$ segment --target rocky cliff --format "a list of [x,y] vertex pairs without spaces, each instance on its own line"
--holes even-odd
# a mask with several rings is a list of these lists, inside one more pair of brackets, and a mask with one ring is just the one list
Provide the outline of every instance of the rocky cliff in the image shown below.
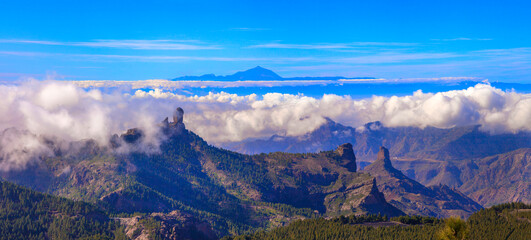
[[398,170],[394,168],[390,160],[389,152],[385,147],[381,147],[377,155],[377,159],[370,165],[366,167],[363,171],[368,173],[375,177],[379,188],[384,193],[385,197],[392,205],[409,214],[440,217],[445,217],[456,216],[467,217],[474,212],[482,208],[479,204],[475,202],[462,193],[455,189],[442,185],[427,187],[409,178]]

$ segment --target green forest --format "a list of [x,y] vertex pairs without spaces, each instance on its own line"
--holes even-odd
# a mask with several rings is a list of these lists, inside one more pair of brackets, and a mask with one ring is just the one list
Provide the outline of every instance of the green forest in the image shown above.
[[297,220],[287,226],[267,231],[258,232],[253,234],[225,237],[224,240],[244,240],[265,239],[269,240],[282,239],[372,239],[405,239],[486,239],[528,239],[531,235],[531,205],[520,203],[509,203],[494,206],[490,208],[481,210],[469,217],[466,221],[454,218],[444,219],[416,216],[403,216],[391,218],[376,215],[340,217],[329,219],[320,218],[316,219]]
[[76,201],[41,193],[3,181],[0,184],[0,239],[10,240],[19,239],[127,239],[123,229],[118,222],[110,219],[108,215],[97,207],[88,203]]

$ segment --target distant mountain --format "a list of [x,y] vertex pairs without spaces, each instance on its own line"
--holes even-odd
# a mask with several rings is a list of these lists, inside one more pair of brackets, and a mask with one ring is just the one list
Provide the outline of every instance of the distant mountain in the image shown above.
[[531,203],[531,148],[522,148],[512,151],[481,158],[450,160],[427,158],[420,158],[410,159],[406,158],[394,159],[393,163],[397,168],[402,170],[407,176],[416,180],[426,185],[434,185],[443,184],[457,188],[475,201],[486,207],[511,201],[521,201],[525,203]]
[[444,185],[437,185],[426,187],[419,183],[407,177],[401,172],[393,167],[389,156],[389,152],[386,148],[381,147],[376,160],[362,171],[368,173],[375,178],[379,188],[384,193],[386,200],[409,215],[415,215],[439,217],[445,217],[458,216],[465,218],[483,207],[456,189],[452,189]]
[[523,148],[517,150],[484,158],[475,162],[476,167],[472,167],[466,171],[461,172],[460,177],[464,183],[459,189],[470,196],[477,201],[488,206],[510,201],[531,203],[531,148]]
[[[175,81],[180,80],[202,80],[225,81],[253,80],[327,80],[350,79],[360,79],[358,78],[347,78],[340,76],[326,77],[300,77],[284,78],[280,76],[271,70],[267,69],[257,66],[257,67],[244,71],[240,71],[232,75],[220,76],[213,74],[207,74],[199,76],[184,76],[171,79]],[[373,79],[371,78],[362,78],[365,79]]]
[[314,152],[333,149],[337,144],[348,142],[353,144],[354,151],[359,160],[371,162],[375,159],[381,145],[390,146],[390,154],[398,158],[419,159],[457,160],[464,159],[479,158],[507,152],[521,148],[531,147],[531,132],[496,134],[492,135],[480,130],[480,126],[468,126],[443,129],[432,127],[427,127],[423,129],[415,127],[385,127],[381,122],[371,122],[358,129],[342,125],[327,118],[325,123],[318,128],[306,134],[299,136],[281,136],[275,135],[267,139],[245,140],[241,142],[225,143],[223,147],[242,153],[252,154],[273,152],[278,151],[295,153]]

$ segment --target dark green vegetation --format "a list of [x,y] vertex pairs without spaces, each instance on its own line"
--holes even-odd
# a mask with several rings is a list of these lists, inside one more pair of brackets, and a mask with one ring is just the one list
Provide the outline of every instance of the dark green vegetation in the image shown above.
[[362,217],[341,217],[328,220],[323,218],[304,220],[298,220],[285,227],[278,228],[270,231],[264,231],[249,235],[226,237],[225,239],[338,239],[436,239],[441,237],[447,228],[457,230],[457,236],[464,236],[464,239],[528,239],[531,234],[531,219],[529,214],[531,206],[521,203],[509,203],[495,206],[491,208],[481,210],[473,214],[463,225],[455,224],[452,218],[444,221],[433,218],[416,216],[391,218],[391,221],[386,221],[381,217],[374,216]]
[[120,226],[119,222],[110,219],[107,214],[94,205],[85,202],[73,201],[68,199],[35,192],[35,191],[6,182],[0,182],[0,239],[127,239],[124,232],[124,228]]

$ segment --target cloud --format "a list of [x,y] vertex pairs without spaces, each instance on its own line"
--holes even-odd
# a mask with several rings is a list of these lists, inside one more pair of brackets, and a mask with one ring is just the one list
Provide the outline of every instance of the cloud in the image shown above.
[[403,78],[399,79],[371,78],[344,79],[334,80],[272,80],[270,81],[266,80],[262,81],[254,80],[228,81],[189,80],[180,81],[176,81],[161,79],[128,81],[104,80],[91,80],[69,81],[71,83],[82,88],[109,88],[126,87],[132,89],[141,89],[145,88],[171,90],[189,88],[205,88],[209,87],[214,88],[256,87],[272,87],[295,86],[313,86],[317,85],[321,86],[342,84],[347,83],[358,83],[363,82],[367,83],[376,82],[382,83],[391,82],[409,83],[420,82],[448,82],[471,81],[483,81],[483,78],[471,77],[441,77],[439,78]]
[[411,95],[402,97],[393,96],[389,97],[376,96],[367,99],[355,100],[347,96],[325,95],[321,98],[315,98],[299,95],[269,93],[260,97],[255,95],[241,96],[226,93],[212,94],[201,97],[188,97],[159,90],[144,91],[139,90],[133,95],[137,98],[172,99],[179,102],[188,112],[186,116],[190,128],[203,137],[212,142],[237,141],[252,137],[266,137],[274,134],[299,135],[315,129],[324,122],[324,117],[329,117],[341,123],[356,127],[372,121],[381,121],[387,126],[408,126],[421,127],[432,126],[443,128],[481,124],[483,130],[495,133],[504,132],[531,131],[531,124],[528,120],[531,115],[531,94],[523,94],[502,91],[486,84],[477,84],[476,86],[461,90],[436,93],[425,93],[418,91]]
[[387,42],[363,42],[341,43],[328,43],[306,44],[289,44],[274,42],[276,43],[270,43],[254,45],[249,46],[246,48],[259,48],[282,49],[315,49],[319,50],[328,49],[354,49],[362,47],[379,47],[383,46],[392,47],[398,47],[411,46],[418,45],[415,43]]
[[171,55],[128,55],[106,54],[77,54],[55,53],[36,52],[18,51],[0,51],[0,55],[4,55],[26,57],[56,57],[65,58],[78,61],[80,60],[95,61],[107,61],[111,60],[120,61],[126,61],[130,62],[134,61],[143,62],[171,62],[194,61],[232,62],[290,62],[313,61],[321,61],[321,59],[312,57],[280,57],[276,58],[262,57],[225,57],[207,56],[203,57],[197,56]]
[[20,170],[25,168],[29,165],[38,161],[37,156],[52,156],[53,154],[52,150],[47,146],[35,135],[27,131],[21,131],[14,128],[10,128],[0,132],[0,171]]
[[[0,85],[0,94],[3,98],[0,107],[0,170],[21,168],[36,161],[37,156],[44,154],[49,155],[54,152],[51,146],[44,144],[44,139],[54,140],[59,148],[66,150],[69,142],[93,139],[99,146],[107,146],[112,134],[119,134],[130,128],[137,127],[144,129],[145,140],[138,150],[143,151],[157,151],[160,140],[160,135],[156,126],[159,121],[157,114],[164,112],[172,113],[172,106],[168,105],[158,107],[155,112],[150,105],[150,101],[137,101],[118,92],[104,94],[99,89],[85,90],[69,83],[54,81],[31,81],[16,85]],[[126,146],[118,151],[127,151]]]
[[111,48],[131,49],[142,50],[204,50],[221,49],[221,46],[203,44],[203,42],[191,40],[122,40],[104,39],[82,42],[66,42],[48,41],[26,40],[18,40],[2,39],[0,43],[11,43],[28,44],[51,45],[74,46],[88,47]]
[[229,30],[236,31],[265,31],[270,30],[272,29],[266,28],[254,28],[244,27],[241,27],[237,28],[232,28]]
[[110,60],[121,61],[156,62],[171,62],[194,61],[232,62],[265,62],[288,63],[311,62],[322,62],[350,64],[374,64],[397,63],[420,60],[439,59],[447,59],[452,58],[465,57],[466,55],[451,53],[407,53],[389,52],[351,57],[323,57],[319,58],[315,57],[221,57],[209,56],[205,57],[174,55],[125,55],[103,54],[73,54],[51,53],[29,52],[0,52],[0,55],[8,55],[28,57],[49,57],[53,56],[60,57],[66,57],[78,60],[82,59],[92,61]]
[[131,91],[128,87],[120,86],[116,92],[103,91],[94,87],[82,88],[72,83],[52,81],[33,81],[15,85],[0,85],[0,93],[3,97],[0,107],[0,130],[6,129],[0,136],[0,170],[20,169],[39,160],[37,156],[53,156],[53,149],[43,143],[43,139],[50,139],[62,143],[92,139],[102,146],[107,145],[113,133],[121,133],[130,128],[139,127],[146,133],[146,139],[139,149],[119,149],[119,151],[137,150],[142,151],[156,151],[161,139],[157,123],[171,115],[175,107],[180,106],[185,110],[184,121],[188,128],[211,143],[220,143],[258,137],[268,137],[274,134],[297,136],[312,131],[324,123],[326,117],[355,128],[372,121],[380,121],[387,126],[402,126],[450,128],[456,126],[481,124],[483,130],[495,133],[506,132],[531,131],[531,94],[521,94],[510,91],[503,91],[486,84],[479,84],[462,90],[434,93],[424,93],[420,90],[410,95],[399,97],[374,96],[366,99],[353,99],[348,96],[326,94],[318,98],[292,94],[268,93],[260,96],[255,94],[241,95],[224,92],[190,96],[159,88],[149,90],[142,88]]
[[377,54],[365,56],[339,58],[330,62],[346,63],[355,64],[373,64],[396,63],[420,60],[437,59],[441,59],[456,58],[464,56],[463,55],[452,53],[397,53],[389,52],[387,53]]
[[471,38],[463,37],[459,37],[457,38],[439,39],[430,39],[433,41],[489,41],[493,39],[488,38]]

